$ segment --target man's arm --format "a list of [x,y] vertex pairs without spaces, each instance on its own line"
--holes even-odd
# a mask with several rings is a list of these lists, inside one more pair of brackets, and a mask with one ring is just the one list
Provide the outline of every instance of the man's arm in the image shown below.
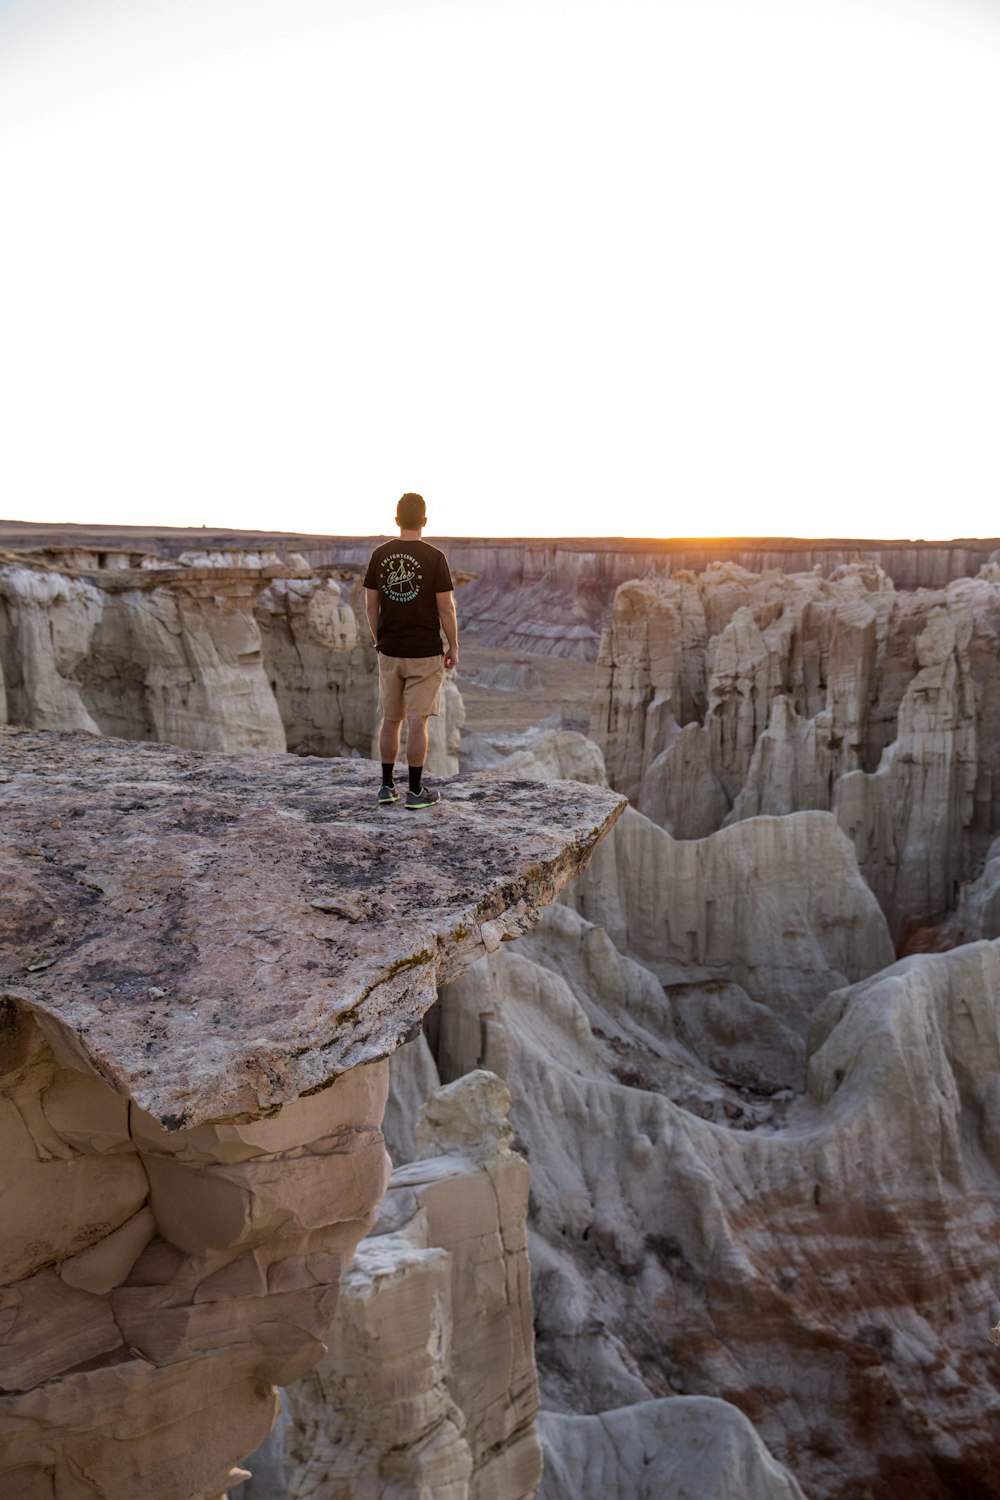
[[365,599],[366,615],[373,644],[377,644],[380,603],[379,590],[365,587]]
[[444,658],[444,666],[449,669],[457,665],[459,657],[457,613],[454,598],[454,592],[450,590],[435,594],[440,622],[448,641],[448,650]]

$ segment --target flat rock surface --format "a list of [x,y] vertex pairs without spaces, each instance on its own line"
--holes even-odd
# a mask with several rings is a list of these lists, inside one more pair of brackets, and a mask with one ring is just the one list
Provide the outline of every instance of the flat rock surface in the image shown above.
[[369,762],[274,756],[227,756],[71,734],[10,729],[0,730],[0,996],[31,1008],[54,1043],[172,1128],[262,1112],[323,1086],[343,1070],[392,1052],[436,997],[436,986],[533,924],[539,910],[580,870],[625,803],[607,788],[465,776],[445,786],[442,805],[417,813],[375,805],[378,770]]

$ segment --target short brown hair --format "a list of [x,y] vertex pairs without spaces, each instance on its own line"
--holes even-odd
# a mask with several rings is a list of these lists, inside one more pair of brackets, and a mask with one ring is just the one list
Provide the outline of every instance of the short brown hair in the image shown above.
[[426,509],[423,497],[419,494],[407,491],[399,500],[396,511],[396,520],[398,525],[405,529],[419,529],[426,523]]

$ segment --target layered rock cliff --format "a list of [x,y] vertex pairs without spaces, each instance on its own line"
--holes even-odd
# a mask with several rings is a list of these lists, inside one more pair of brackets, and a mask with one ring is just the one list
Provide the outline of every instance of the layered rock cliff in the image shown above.
[[286,1393],[288,1416],[276,1492],[293,1500],[378,1500],[390,1478],[399,1496],[447,1496],[457,1500],[533,1500],[541,1474],[541,1450],[535,1420],[538,1404],[526,1231],[530,1171],[525,1160],[510,1149],[509,1092],[496,1076],[477,1069],[429,1097],[417,1120],[415,1160],[393,1172],[378,1225],[361,1247],[344,1281],[342,1300],[331,1331],[328,1353],[314,1371]]
[[380,1128],[390,1055],[433,1001],[439,983],[525,929],[584,863],[622,805],[608,790],[462,780],[430,822],[371,804],[371,767],[353,762],[207,755],[92,736],[0,729],[0,1081],[3,1367],[0,1379],[0,1490],[35,1500],[69,1496],[210,1500],[242,1475],[235,1465],[265,1437],[275,1414],[275,1385],[293,1382],[319,1359],[347,1261],[376,1216],[389,1171]]
[[646,814],[681,839],[698,839],[727,823],[810,808],[831,810],[854,845],[863,874],[883,905],[897,943],[921,925],[940,920],[954,905],[960,884],[976,871],[1000,825],[1000,669],[996,647],[1000,631],[1000,569],[994,564],[941,590],[899,594],[882,571],[868,564],[841,569],[831,577],[750,574],[729,565],[701,575],[631,583],[620,588],[599,663],[591,733],[604,752],[610,779]]
[[[1000,551],[1000,538],[932,542],[842,539],[746,538],[685,539],[437,537],[453,565],[473,580],[463,592],[463,617],[485,643],[519,651],[589,660],[596,658],[602,630],[608,626],[615,589],[628,580],[702,572],[720,562],[758,573],[813,571],[828,577],[844,566],[867,561],[883,569],[898,589],[942,588],[955,579],[973,575]],[[262,558],[293,560],[315,571],[346,566],[363,569],[372,548],[386,537],[369,537],[150,528],[33,525],[0,520],[0,548],[72,549],[86,567],[124,566],[150,550],[165,558],[258,552]]]
[[279,710],[265,672],[260,632],[253,614],[254,604],[274,578],[274,568],[119,568],[84,574],[69,568],[58,571],[31,560],[0,564],[0,656],[6,688],[6,722],[42,729],[82,729],[141,741],[156,740],[204,750],[285,750],[286,738]]
[[[373,752],[377,720],[377,664],[362,617],[362,592],[355,569],[312,572],[296,553],[286,563],[273,554],[181,553],[176,565],[155,556],[50,549],[45,555],[0,556],[0,721],[38,728],[74,729],[206,750],[275,751],[368,758]],[[457,774],[464,709],[454,678],[447,678],[441,715],[431,720],[428,769],[436,777]]]
[[[995,1227],[1000,1206],[1000,1154],[993,1123],[997,1070],[1000,945],[985,943],[903,961],[814,1002],[804,1041],[807,1085],[801,1092],[783,1083],[797,1038],[772,1010],[720,975],[707,981],[680,963],[660,981],[615,945],[604,929],[559,906],[518,950],[494,956],[444,991],[436,1053],[443,1078],[483,1065],[508,1080],[516,1139],[532,1166],[531,1246],[538,1358],[544,1406],[567,1416],[542,1424],[553,1470],[541,1493],[589,1500],[646,1493],[631,1442],[647,1445],[675,1419],[658,1405],[676,1395],[720,1398],[731,1407],[704,1412],[700,1461],[684,1470],[683,1446],[671,1456],[683,1472],[706,1486],[732,1437],[735,1406],[814,1500],[905,1500],[916,1492],[930,1500],[993,1494],[1000,1381],[988,1334],[1000,1307]],[[829,937],[820,918],[812,936],[820,951]],[[743,1433],[743,1462],[758,1466]],[[765,1485],[766,1462],[752,1485]]]
[[[721,565],[762,575],[816,571],[820,577],[834,576],[842,568],[859,565],[881,569],[898,589],[943,588],[951,581],[973,575],[1000,552],[1000,539],[984,539],[940,544],[837,540],[809,542],[792,539],[716,539],[712,541],[595,539],[483,539],[435,538],[447,551],[452,567],[471,576],[462,594],[463,618],[485,644],[519,652],[592,660],[597,656],[602,630],[608,627],[615,590],[630,579],[664,579]],[[372,547],[384,538],[294,538],[286,539],[315,566],[348,565],[363,568]]]

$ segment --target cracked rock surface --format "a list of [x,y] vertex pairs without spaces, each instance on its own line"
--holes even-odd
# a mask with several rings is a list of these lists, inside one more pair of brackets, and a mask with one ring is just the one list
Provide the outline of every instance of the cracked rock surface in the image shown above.
[[381,1128],[390,1055],[435,997],[437,984],[527,928],[576,872],[624,805],[608,789],[462,778],[439,807],[417,815],[374,805],[377,769],[365,763],[217,755],[47,731],[0,729],[0,1494],[39,1500],[215,1500],[243,1476],[237,1464],[264,1440],[276,1411],[275,1386],[295,1381],[321,1357],[345,1267],[376,1216],[390,1171]]
[[45,1034],[76,1053],[76,1065],[95,1074],[171,1129],[274,1109],[357,1065],[389,1055],[433,1001],[437,985],[532,925],[538,913],[586,863],[595,844],[620,813],[625,801],[606,789],[465,777],[449,786],[441,806],[416,814],[375,805],[376,769],[366,762],[208,755],[69,734],[0,729],[0,882],[6,895],[0,915],[0,985],[18,1004],[34,1011]]

